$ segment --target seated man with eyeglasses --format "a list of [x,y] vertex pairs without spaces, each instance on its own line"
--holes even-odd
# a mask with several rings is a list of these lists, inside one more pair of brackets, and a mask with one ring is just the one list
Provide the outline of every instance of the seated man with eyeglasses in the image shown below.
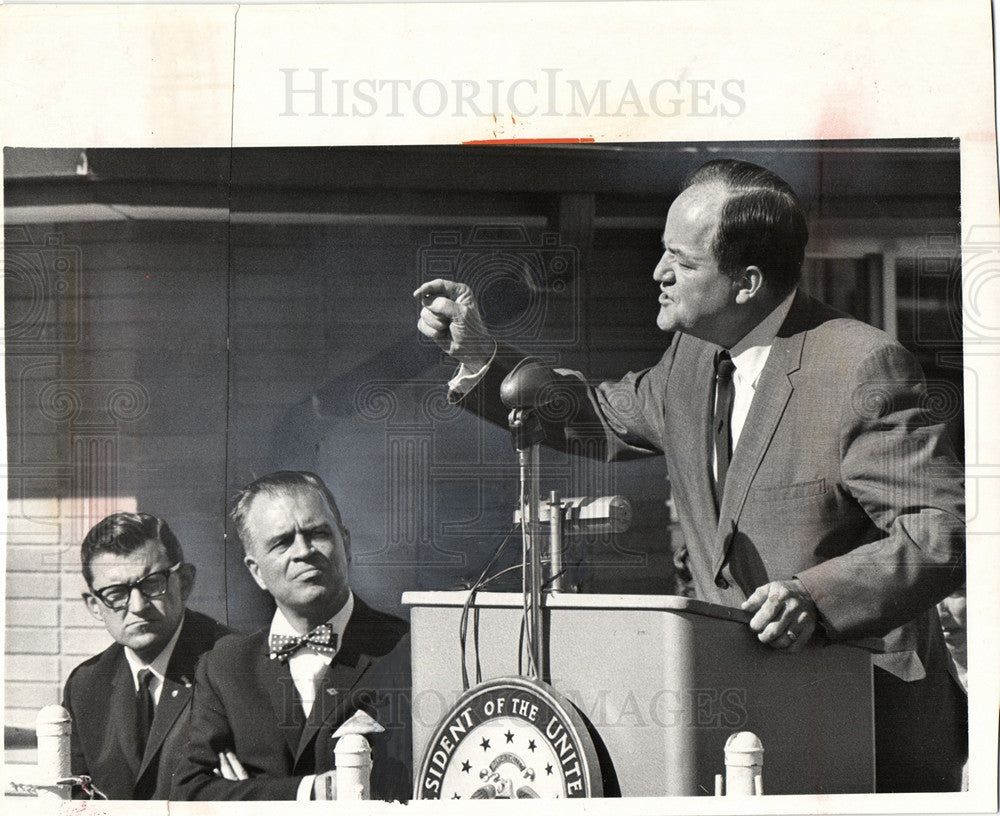
[[174,769],[187,741],[187,725],[196,661],[229,631],[213,619],[185,607],[195,580],[195,566],[184,562],[181,546],[165,521],[147,514],[117,513],[103,519],[89,531],[81,546],[82,573],[89,590],[82,595],[90,613],[102,622],[115,643],[75,668],[66,682],[63,705],[72,716],[71,767],[74,776],[89,775],[95,788],[110,799],[168,799]]

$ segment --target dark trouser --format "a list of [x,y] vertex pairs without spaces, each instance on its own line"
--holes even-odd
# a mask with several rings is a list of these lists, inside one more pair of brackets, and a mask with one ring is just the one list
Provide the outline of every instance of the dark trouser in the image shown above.
[[875,744],[876,762],[876,793],[897,792],[957,791],[961,789],[962,769],[968,754],[968,710],[966,694],[948,672],[936,673],[918,681],[906,682],[877,667],[874,671]]

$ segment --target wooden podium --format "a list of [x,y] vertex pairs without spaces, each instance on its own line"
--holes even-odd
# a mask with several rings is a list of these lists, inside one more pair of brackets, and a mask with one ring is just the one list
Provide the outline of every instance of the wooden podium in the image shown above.
[[[639,796],[712,795],[715,775],[724,772],[724,743],[733,732],[753,731],[764,745],[763,784],[765,794],[871,793],[875,790],[871,659],[868,651],[845,645],[811,645],[794,655],[761,645],[746,624],[747,614],[737,609],[671,596],[553,594],[544,598],[547,664],[543,677],[575,705],[590,729],[600,755],[606,795]],[[462,692],[459,623],[468,592],[405,592],[402,603],[411,607],[414,759],[416,771],[432,732]],[[479,593],[469,616],[466,658],[470,682],[475,684],[477,654],[483,680],[519,674],[527,659],[518,655],[523,598],[516,593]]]

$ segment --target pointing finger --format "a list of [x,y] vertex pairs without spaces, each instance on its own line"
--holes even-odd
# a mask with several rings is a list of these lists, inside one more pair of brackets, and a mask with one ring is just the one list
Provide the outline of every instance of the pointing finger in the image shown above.
[[439,278],[425,283],[416,289],[413,294],[414,297],[423,301],[428,295],[437,296],[442,296],[453,300],[467,290],[468,286],[465,284]]

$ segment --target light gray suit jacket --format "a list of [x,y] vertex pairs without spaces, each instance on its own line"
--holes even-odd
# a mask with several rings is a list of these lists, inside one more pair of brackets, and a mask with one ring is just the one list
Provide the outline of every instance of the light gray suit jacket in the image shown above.
[[[688,335],[676,334],[662,359],[652,368],[591,388],[579,373],[559,369],[550,408],[542,411],[548,444],[614,460],[661,454],[665,457],[699,599],[737,607],[757,585],[798,576],[816,601],[825,635],[834,640],[883,636],[887,655],[877,662],[905,680],[921,679],[928,667],[948,666],[934,605],[964,583],[964,478],[945,431],[946,413],[962,409],[930,398],[920,367],[913,356],[883,332],[847,316],[799,292],[773,344],[728,471],[721,508],[716,507],[712,486],[710,434],[715,346]],[[499,384],[520,353],[503,347],[486,376],[461,402],[501,425],[508,413],[498,398]]]
[[[931,393],[913,356],[883,333],[798,292],[770,351],[728,471],[720,508],[712,490],[710,429],[714,391],[714,345],[679,333],[655,367],[591,388],[578,372],[557,371],[541,415],[548,445],[610,460],[664,455],[698,598],[737,607],[758,585],[798,576],[815,600],[823,633],[832,640],[883,637],[884,654],[874,656],[875,672],[876,784],[878,791],[958,790],[967,750],[966,702],[945,647],[935,604],[965,582],[964,475],[947,438],[945,419],[962,406],[941,384]],[[505,426],[508,412],[499,399],[500,383],[520,354],[504,346],[480,383],[461,400],[465,407]]]

